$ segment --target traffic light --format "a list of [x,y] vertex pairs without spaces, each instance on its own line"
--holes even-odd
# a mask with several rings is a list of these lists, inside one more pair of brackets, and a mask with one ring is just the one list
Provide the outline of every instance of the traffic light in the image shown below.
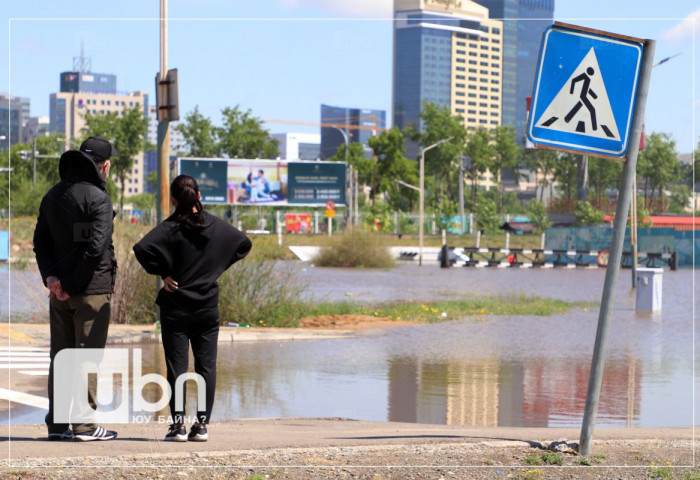
[[177,69],[169,69],[164,80],[160,80],[160,72],[156,76],[156,100],[158,115],[158,121],[164,121],[173,122],[179,120],[178,92],[177,81]]

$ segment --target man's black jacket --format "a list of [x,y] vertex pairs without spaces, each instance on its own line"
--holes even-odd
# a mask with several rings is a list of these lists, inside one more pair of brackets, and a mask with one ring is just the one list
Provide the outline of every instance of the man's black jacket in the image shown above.
[[58,277],[65,292],[70,295],[83,294],[112,294],[117,265],[112,242],[113,213],[111,200],[105,190],[105,183],[99,174],[95,163],[85,154],[76,150],[69,150],[62,155],[59,162],[59,172],[61,181],[49,190],[42,200],[33,239],[37,262],[44,284],[49,276]]

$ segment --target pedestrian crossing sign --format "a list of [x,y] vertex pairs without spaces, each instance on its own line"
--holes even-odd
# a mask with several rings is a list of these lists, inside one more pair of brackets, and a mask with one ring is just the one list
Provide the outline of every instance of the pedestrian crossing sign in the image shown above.
[[544,31],[527,130],[527,138],[536,145],[604,157],[625,157],[633,115],[643,49],[643,40],[615,34],[565,24],[555,23]]

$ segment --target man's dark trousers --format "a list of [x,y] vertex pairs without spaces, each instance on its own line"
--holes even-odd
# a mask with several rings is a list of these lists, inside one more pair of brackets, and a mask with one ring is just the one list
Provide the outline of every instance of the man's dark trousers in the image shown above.
[[[46,423],[50,433],[62,433],[68,429],[68,424],[53,424],[54,394],[54,358],[59,351],[68,348],[104,348],[107,339],[111,308],[110,303],[112,294],[95,294],[93,295],[74,295],[64,302],[52,297],[50,301],[50,356],[51,362],[48,381],[49,411],[46,417]],[[96,409],[96,376],[91,376],[88,387],[88,401],[91,407]],[[93,430],[98,426],[94,424],[73,424],[75,434],[82,434]],[[65,385],[58,388],[75,388],[71,385]]]

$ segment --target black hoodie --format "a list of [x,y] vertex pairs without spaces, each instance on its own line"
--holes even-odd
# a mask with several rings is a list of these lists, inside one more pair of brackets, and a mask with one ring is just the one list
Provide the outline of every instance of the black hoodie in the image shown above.
[[71,150],[64,153],[59,160],[59,173],[61,181],[49,190],[42,200],[33,239],[37,262],[44,284],[48,276],[57,276],[61,281],[61,286],[69,295],[86,294],[108,294],[113,292],[117,266],[112,243],[112,231],[114,214],[110,198],[105,190],[105,182],[101,177],[95,164],[89,156],[77,150]]
[[161,289],[155,302],[164,308],[190,314],[194,314],[203,319],[218,318],[218,277],[234,263],[246,256],[252,248],[252,243],[243,233],[222,220],[203,210],[204,224],[202,228],[186,223],[177,223],[173,215],[153,229],[133,247],[137,259],[147,272],[165,278],[169,276],[178,283],[178,290],[171,292]]

